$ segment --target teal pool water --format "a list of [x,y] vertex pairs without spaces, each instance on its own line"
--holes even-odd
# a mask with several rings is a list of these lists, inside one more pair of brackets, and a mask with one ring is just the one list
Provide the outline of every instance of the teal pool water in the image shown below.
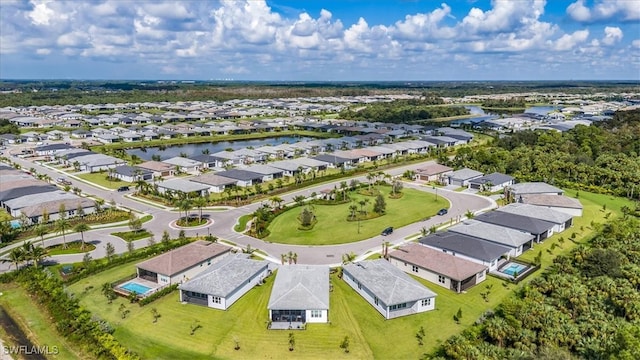
[[20,221],[18,220],[12,220],[10,221],[10,225],[13,229],[17,229],[21,227]]
[[140,284],[135,282],[128,282],[128,283],[118,286],[121,288],[130,292],[135,292],[138,294],[142,295],[151,290],[151,288]]
[[529,267],[528,266],[521,264],[513,262],[511,262],[502,267],[499,271],[501,272],[512,276],[517,273],[518,274],[522,274],[524,270],[525,270]]

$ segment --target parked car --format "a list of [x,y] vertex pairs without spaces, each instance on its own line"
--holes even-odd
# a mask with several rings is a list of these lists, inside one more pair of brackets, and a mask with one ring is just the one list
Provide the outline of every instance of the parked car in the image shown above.
[[130,190],[129,186],[122,186],[118,188],[117,190],[118,192],[122,192],[129,191]]
[[442,216],[447,214],[448,212],[448,210],[444,208],[442,209],[441,209],[437,212],[437,216],[438,215]]
[[386,236],[392,234],[393,232],[393,227],[388,227],[384,229],[381,233],[382,236]]

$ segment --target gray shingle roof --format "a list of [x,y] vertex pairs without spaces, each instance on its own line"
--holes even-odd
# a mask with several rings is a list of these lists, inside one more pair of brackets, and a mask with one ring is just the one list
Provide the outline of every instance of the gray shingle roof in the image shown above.
[[458,170],[448,175],[449,178],[464,180],[468,180],[474,178],[479,177],[483,175],[481,172],[477,171],[468,168],[465,168]]
[[221,171],[216,173],[216,175],[238,180],[245,181],[255,180],[259,180],[263,178],[263,175],[261,174],[245,170],[237,169],[229,169],[231,170]]
[[180,286],[181,290],[191,291],[203,294],[222,297],[227,297],[256,274],[262,271],[268,267],[268,262],[263,260],[250,260],[246,254],[237,254],[234,256],[229,256],[216,263],[213,264],[204,271]]
[[142,168],[126,165],[120,165],[122,166],[118,166],[114,169],[117,174],[131,177],[136,176],[136,172],[139,176],[146,175],[152,174],[152,171]]
[[553,228],[556,224],[549,222],[529,217],[501,211],[491,211],[474,217],[475,220],[489,223],[509,228],[528,232],[534,234],[541,234]]
[[489,242],[478,238],[472,237],[457,233],[449,232],[431,234],[418,240],[421,244],[435,247],[468,256],[472,258],[482,260],[488,262],[498,258],[502,255],[508,253],[512,250],[508,247]]
[[495,186],[507,183],[515,179],[513,177],[505,174],[495,172],[469,181],[472,184],[479,184],[483,185],[489,183]]
[[536,194],[526,194],[519,196],[518,201],[522,198],[522,203],[541,206],[555,207],[560,208],[564,208],[583,209],[583,206],[578,199],[572,198],[566,196],[558,195]]
[[497,225],[474,220],[466,220],[459,224],[448,228],[448,231],[453,232],[488,240],[500,244],[516,248],[534,239],[534,235],[530,233],[518,230],[507,228]]
[[314,309],[318,310],[329,309],[329,269],[327,266],[307,265],[288,265],[279,267],[268,304],[268,309],[274,310],[279,309],[283,310],[290,309]]
[[517,195],[524,194],[556,193],[561,195],[564,191],[556,187],[543,182],[527,182],[525,183],[520,183],[511,185],[510,188],[511,192]]
[[343,266],[343,270],[351,275],[385,304],[390,305],[415,301],[436,296],[435,293],[402,271],[383,259],[367,260],[356,263],[347,264]]
[[572,216],[566,213],[565,213],[545,207],[521,203],[513,203],[497,209],[498,211],[525,216],[551,222],[557,224],[562,224],[570,220]]

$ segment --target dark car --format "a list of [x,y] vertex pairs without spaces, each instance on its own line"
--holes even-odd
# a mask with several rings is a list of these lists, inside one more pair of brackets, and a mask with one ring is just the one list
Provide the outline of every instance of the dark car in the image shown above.
[[448,213],[448,210],[444,208],[442,209],[440,209],[437,213],[437,215],[441,215],[440,216],[444,215]]
[[393,233],[393,227],[388,227],[384,229],[381,233],[381,235],[385,236],[389,235]]
[[123,192],[131,190],[129,188],[129,186],[122,186],[118,188],[117,191],[119,192]]

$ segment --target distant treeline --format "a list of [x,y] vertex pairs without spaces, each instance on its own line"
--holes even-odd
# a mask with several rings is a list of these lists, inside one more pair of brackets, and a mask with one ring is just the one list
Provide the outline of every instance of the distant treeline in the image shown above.
[[201,81],[192,83],[145,81],[74,81],[52,80],[47,81],[3,80],[0,84],[0,91],[14,91],[18,92],[0,94],[0,107],[13,106],[121,103],[134,102],[167,102],[208,100],[221,101],[242,98],[252,99],[263,98],[341,96],[358,96],[396,93],[409,94],[432,94],[437,97],[459,97],[471,95],[529,92],[557,92],[587,94],[594,94],[600,92],[612,92],[617,93],[636,92],[640,83],[636,81],[599,82],[595,81],[557,82],[383,82],[212,82]]
[[526,103],[524,98],[518,97],[507,99],[487,99],[482,102],[481,107],[486,108],[526,108]]
[[443,99],[436,97],[428,97],[423,100],[399,100],[391,102],[384,102],[368,104],[360,108],[355,107],[340,112],[339,117],[343,119],[390,123],[403,123],[407,124],[423,120],[446,117],[465,115],[469,114],[469,110],[461,106],[433,106],[436,104],[443,104]]
[[579,125],[567,132],[532,130],[518,132],[496,139],[491,147],[483,148],[460,148],[453,159],[443,159],[445,164],[454,167],[469,167],[486,173],[497,172],[511,174],[521,181],[543,181],[558,185],[595,192],[608,193],[640,199],[640,131],[640,109],[629,111],[618,111],[611,120],[595,123],[591,126]]

